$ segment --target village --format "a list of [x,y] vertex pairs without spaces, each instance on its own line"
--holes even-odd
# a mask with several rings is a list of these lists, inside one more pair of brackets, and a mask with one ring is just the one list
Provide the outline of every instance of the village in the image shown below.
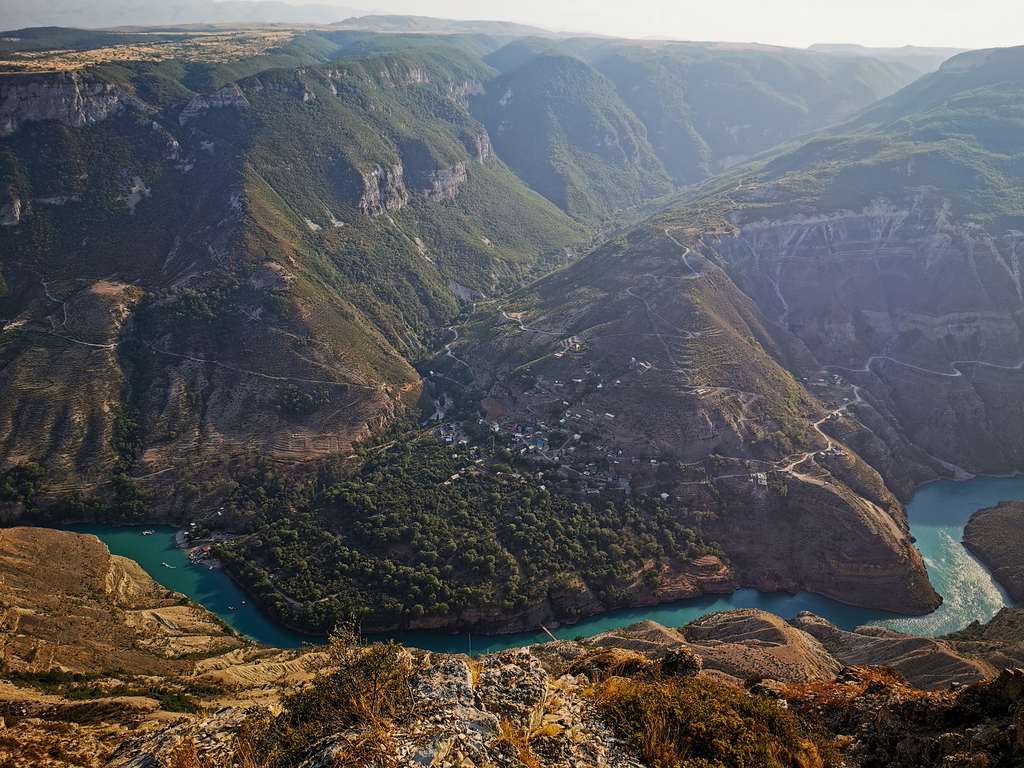
[[[505,404],[489,397],[481,401],[488,414],[469,429],[460,421],[443,422],[433,430],[438,440],[464,452],[466,466],[446,482],[456,482],[464,474],[486,472],[494,461],[483,458],[470,435],[484,428],[528,471],[506,473],[512,481],[544,483],[558,477],[562,491],[576,492],[582,497],[656,491],[663,500],[668,500],[673,489],[706,482],[708,477],[698,474],[706,462],[681,463],[672,456],[650,455],[626,443],[616,428],[617,413],[587,406],[603,390],[628,386],[654,369],[653,363],[632,357],[622,361],[617,377],[607,377],[586,359],[588,350],[585,340],[574,335],[560,341],[551,357],[561,360],[571,358],[575,372],[556,375],[532,370],[529,366],[514,373],[526,388],[516,397],[517,407],[507,410]],[[772,473],[803,473],[807,460],[845,457],[847,452],[820,431],[823,421],[835,422],[854,400],[847,396],[851,386],[839,375],[821,371],[803,378],[805,385],[816,388],[815,396],[833,410],[813,427],[825,438],[826,448],[774,461],[745,458],[716,457],[714,479],[740,479],[766,491]],[[689,393],[702,398],[712,395],[717,387],[693,386]]]

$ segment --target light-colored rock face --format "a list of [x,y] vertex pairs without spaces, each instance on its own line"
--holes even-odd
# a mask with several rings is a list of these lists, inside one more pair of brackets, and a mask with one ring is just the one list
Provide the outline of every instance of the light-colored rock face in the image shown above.
[[437,201],[453,198],[459,193],[460,186],[466,182],[468,178],[466,162],[459,162],[448,168],[440,169],[429,172],[427,176],[428,187],[423,190],[423,194],[430,200]]
[[361,196],[358,205],[360,211],[364,214],[374,216],[399,210],[409,202],[409,194],[406,188],[403,175],[404,170],[401,164],[386,166],[378,165],[372,170],[362,174],[364,192]]
[[239,87],[233,83],[224,86],[211,94],[194,96],[183,109],[179,116],[179,121],[182,126],[189,120],[194,118],[211,108],[216,109],[228,107],[242,108],[251,106]]
[[475,158],[478,162],[483,163],[496,157],[495,153],[492,146],[489,134],[484,132],[473,137],[472,150]]
[[85,72],[63,72],[47,75],[11,75],[0,78],[0,137],[12,134],[27,121],[55,120],[65,125],[79,127],[104,120],[128,110],[146,113],[154,111],[137,99]]

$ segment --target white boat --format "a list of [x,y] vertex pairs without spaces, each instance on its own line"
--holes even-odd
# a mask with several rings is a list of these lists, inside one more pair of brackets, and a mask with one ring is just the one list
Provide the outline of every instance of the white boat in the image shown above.
[[152,535],[156,532],[153,530],[144,530],[141,535],[145,536]]
[[162,565],[169,568],[177,568],[165,562],[163,562]]

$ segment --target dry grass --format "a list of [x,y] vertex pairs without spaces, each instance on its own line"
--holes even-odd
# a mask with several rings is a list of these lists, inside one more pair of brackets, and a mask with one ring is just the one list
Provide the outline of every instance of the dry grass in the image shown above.
[[478,685],[480,675],[482,668],[481,663],[475,659],[468,659],[467,664],[471,673],[472,684],[474,687]]
[[213,768],[213,764],[201,756],[195,742],[194,737],[190,734],[172,749],[167,760],[168,768]]
[[282,30],[264,31],[237,31],[218,33],[184,33],[176,40],[155,40],[151,43],[135,43],[101,47],[88,50],[59,50],[20,52],[11,52],[0,58],[0,62],[15,67],[22,72],[52,72],[81,69],[112,62],[133,61],[157,62],[172,59],[196,61],[229,62],[263,54],[269,49],[282,45],[294,37],[295,32]]
[[515,749],[520,760],[526,768],[543,768],[542,764],[529,745],[529,737],[522,728],[503,718],[499,723],[498,741],[507,743]]

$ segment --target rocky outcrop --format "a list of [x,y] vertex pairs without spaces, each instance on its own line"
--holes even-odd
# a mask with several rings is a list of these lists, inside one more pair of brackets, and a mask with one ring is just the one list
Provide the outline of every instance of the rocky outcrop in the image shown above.
[[431,82],[424,68],[394,63],[392,66],[383,68],[379,73],[379,82],[382,87],[391,88],[405,87],[414,84]]
[[216,109],[228,107],[242,108],[250,106],[244,94],[236,84],[232,83],[226,85],[210,94],[194,96],[186,105],[179,115],[179,121],[182,126],[189,120],[194,118],[211,108]]
[[924,692],[912,686],[897,672],[881,666],[846,667],[834,682],[793,684],[782,687],[780,693],[790,709],[834,735],[833,744],[847,765],[885,768],[923,768],[957,766],[987,768],[991,766],[1020,764],[1019,739],[1015,721],[1019,721],[1020,696],[1016,688],[1017,679],[1024,680],[1024,672],[1009,672],[988,683],[968,686],[953,685],[949,690]]
[[477,162],[482,163],[495,158],[496,156],[492,146],[489,134],[486,131],[476,135],[471,140],[469,148]]
[[386,166],[377,164],[373,170],[361,174],[363,191],[358,202],[358,208],[365,215],[376,216],[384,213],[400,210],[409,202],[409,194],[406,188],[403,176],[404,171],[401,164]]
[[22,204],[20,199],[16,196],[11,195],[7,202],[0,206],[0,226],[15,226],[21,222],[22,214]]
[[460,186],[468,180],[467,169],[467,163],[463,161],[446,168],[435,170],[425,174],[428,186],[422,190],[424,195],[433,202],[454,198],[459,192]]
[[952,683],[965,684],[985,679],[989,670],[986,665],[958,654],[943,641],[908,635],[882,627],[862,626],[852,632],[841,630],[824,619],[807,612],[803,612],[789,624],[815,638],[843,666],[878,664],[890,667],[901,673],[909,682],[921,689],[930,690],[946,688]]
[[[611,766],[618,768],[642,768],[642,764],[623,752],[619,739],[597,715],[594,706],[582,696],[587,680],[566,676],[554,681],[528,649],[487,656],[475,662],[476,674],[464,657],[438,656],[410,678],[409,685],[416,702],[416,719],[411,723],[390,725],[387,739],[369,764],[420,768],[424,766],[476,766],[480,768],[509,768],[526,764],[540,767]],[[107,765],[111,768],[138,768],[165,763],[184,742],[199,759],[211,762],[230,757],[230,742],[247,712],[230,707],[200,721],[182,722],[150,730],[124,741]],[[353,745],[359,743],[359,730],[341,730],[311,746],[301,768],[327,768],[352,755]]]
[[[427,185],[422,191],[425,196],[434,201],[454,198],[459,192],[461,187],[468,179],[468,161],[461,161],[447,167],[430,171],[424,174]],[[466,145],[477,163],[482,164],[496,158],[488,133],[484,132],[473,137]]]
[[485,90],[482,84],[477,81],[471,80],[456,82],[453,81],[446,84],[446,95],[454,101],[465,102],[471,96],[476,96],[485,95]]
[[126,738],[105,764],[109,768],[146,768],[171,762],[176,753],[184,753],[187,748],[195,747],[193,754],[201,754],[209,765],[226,764],[232,754],[232,740],[248,714],[242,708],[225,708],[200,721],[183,718],[168,726]]
[[65,125],[79,127],[104,120],[127,111],[151,113],[155,110],[113,85],[85,72],[72,71],[37,75],[6,75],[0,78],[0,137],[12,134],[24,123],[32,121],[55,120]]

